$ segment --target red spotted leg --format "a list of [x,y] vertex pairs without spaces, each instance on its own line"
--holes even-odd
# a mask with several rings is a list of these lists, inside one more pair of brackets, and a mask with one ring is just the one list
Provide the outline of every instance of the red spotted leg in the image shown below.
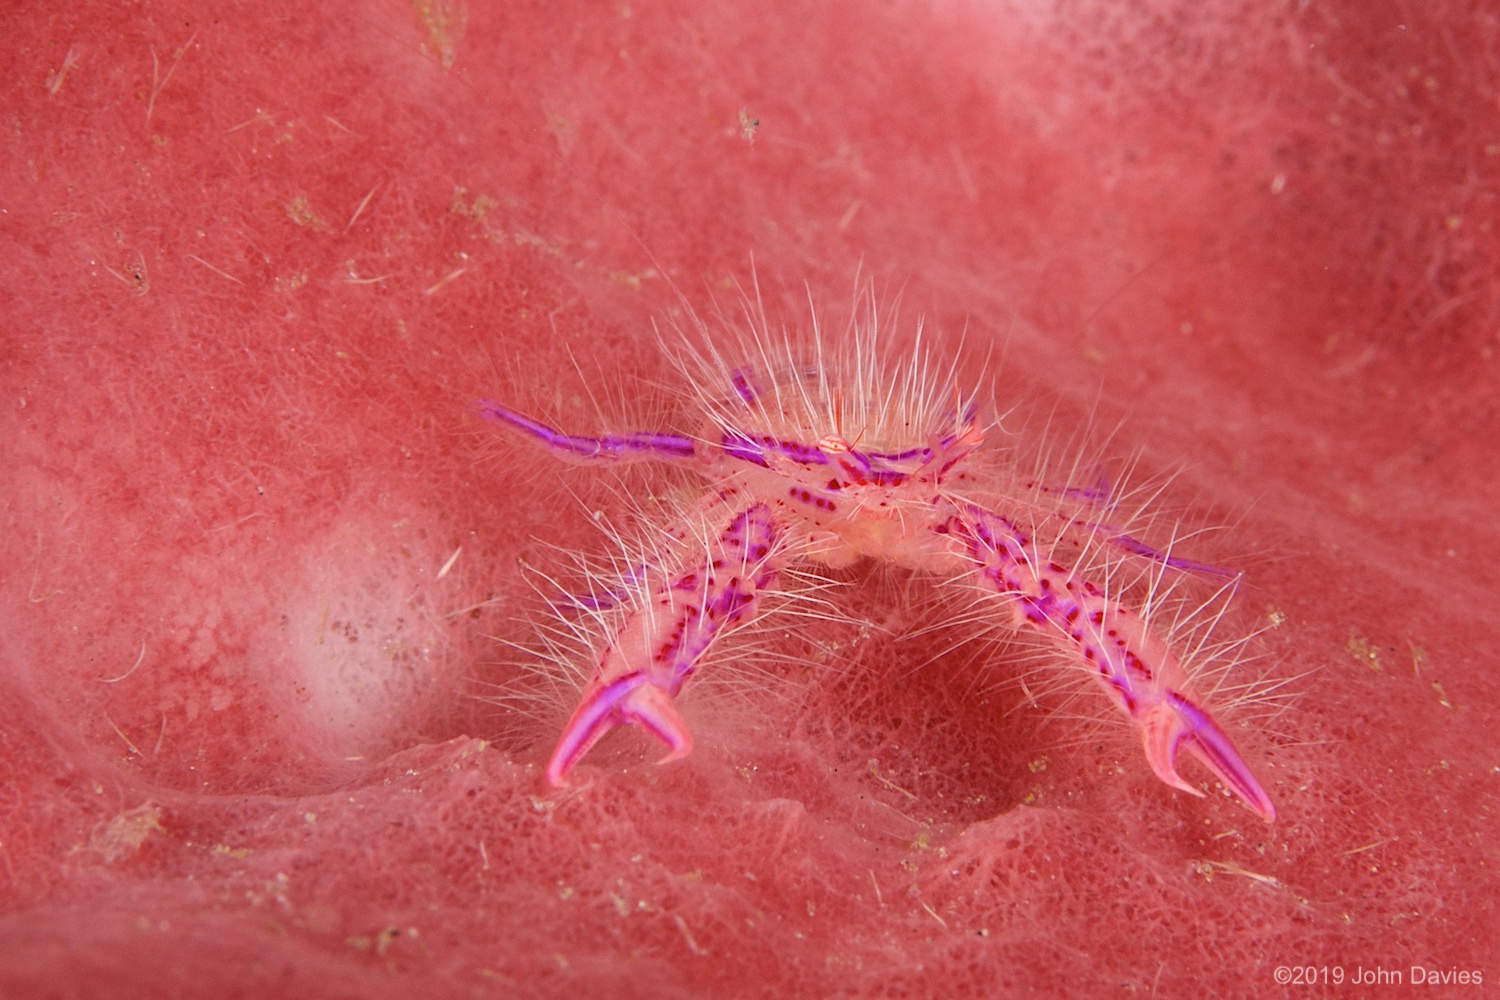
[[565,785],[567,774],[605,734],[621,724],[639,724],[670,748],[661,764],[685,757],[692,749],[692,736],[673,702],[718,638],[755,614],[758,593],[775,583],[778,528],[768,504],[757,502],[734,513],[717,535],[707,532],[702,553],[688,557],[640,600],[600,655],[596,671],[549,761],[546,778],[555,786]]
[[1018,624],[1048,631],[1067,642],[1082,657],[1096,681],[1140,729],[1147,759],[1157,777],[1168,785],[1199,797],[1205,794],[1179,776],[1176,765],[1177,753],[1185,749],[1200,760],[1239,798],[1269,823],[1277,817],[1273,803],[1213,717],[1188,697],[1189,676],[1168,647],[1141,616],[1106,596],[1097,586],[1035,552],[1028,537],[1008,519],[970,504],[941,524],[938,531],[953,535],[984,585],[1012,600]]

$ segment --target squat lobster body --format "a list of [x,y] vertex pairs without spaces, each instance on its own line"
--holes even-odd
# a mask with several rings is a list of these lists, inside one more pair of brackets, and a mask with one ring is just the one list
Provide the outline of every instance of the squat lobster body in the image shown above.
[[1164,783],[1199,797],[1205,793],[1178,776],[1177,756],[1185,748],[1265,821],[1274,821],[1276,808],[1224,732],[1194,697],[1192,679],[1169,640],[1151,627],[1150,612],[1132,609],[1110,592],[1108,563],[1098,577],[1102,547],[1178,572],[1223,572],[1152,548],[1128,534],[1080,516],[1042,487],[991,482],[971,460],[985,439],[972,401],[957,390],[953,368],[935,375],[918,339],[911,357],[893,362],[882,357],[873,305],[839,349],[828,352],[816,326],[806,358],[785,341],[774,345],[764,313],[752,303],[738,347],[756,365],[731,366],[717,350],[684,348],[677,362],[692,385],[718,384],[722,392],[696,396],[707,418],[698,435],[644,432],[596,437],[569,435],[492,400],[479,404],[483,417],[524,431],[557,455],[593,463],[657,461],[693,468],[710,486],[657,557],[629,576],[619,618],[596,655],[592,677],[549,762],[546,776],[555,786],[613,728],[627,722],[644,726],[669,746],[668,761],[688,755],[693,741],[674,701],[718,638],[757,615],[760,597],[776,585],[778,573],[798,561],[838,567],[862,558],[880,559],[971,586],[996,603],[996,618],[1050,638],[1140,729],[1149,766]]

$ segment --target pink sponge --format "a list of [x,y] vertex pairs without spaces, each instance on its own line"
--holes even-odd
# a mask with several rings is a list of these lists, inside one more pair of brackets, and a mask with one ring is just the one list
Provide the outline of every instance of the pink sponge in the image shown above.
[[[0,994],[8,997],[811,996],[1265,996],[1308,983],[1465,989],[1500,976],[1495,907],[1496,538],[1496,167],[1495,25],[1470,4],[1164,5],[1001,3],[939,11],[920,4],[445,4],[256,4],[19,5],[0,16],[5,107],[0,181],[0,916]],[[1280,809],[1269,827],[1204,778],[1206,802],[1167,789],[1095,711],[1032,688],[1025,650],[967,645],[923,625],[961,612],[907,578],[851,565],[840,581],[869,621],[769,636],[770,666],[726,665],[685,696],[697,749],[664,769],[638,732],[612,735],[555,791],[541,773],[568,707],[556,699],[494,705],[536,666],[514,650],[539,639],[528,573],[601,551],[621,493],[502,440],[469,410],[475,398],[524,398],[582,425],[610,413],[653,427],[669,414],[654,323],[707,304],[753,261],[779,304],[846,294],[858,268],[1003,374],[1000,400],[1052,413],[1064,441],[1089,413],[1144,470],[1183,470],[1165,499],[1235,523],[1206,558],[1230,554],[1249,582],[1230,614],[1263,634],[1253,677],[1298,696],[1232,715]]]

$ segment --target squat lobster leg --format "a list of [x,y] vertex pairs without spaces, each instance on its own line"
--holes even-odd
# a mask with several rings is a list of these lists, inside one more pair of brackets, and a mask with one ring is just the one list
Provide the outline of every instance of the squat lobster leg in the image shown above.
[[593,463],[691,459],[695,454],[695,446],[690,438],[678,434],[646,432],[595,437],[566,434],[493,400],[481,400],[478,405],[480,416],[491,421],[512,426],[538,439],[552,451],[561,457]]
[[1018,625],[1049,631],[1080,653],[1093,677],[1141,731],[1146,757],[1156,776],[1167,785],[1201,798],[1204,793],[1177,774],[1177,752],[1184,748],[1204,763],[1232,792],[1266,821],[1275,821],[1275,807],[1229,739],[1209,715],[1182,692],[1189,686],[1189,677],[1167,645],[1141,617],[1065,567],[1041,558],[1025,533],[1009,519],[969,504],[938,528],[957,537],[981,582],[1013,601]]
[[[553,786],[566,785],[566,775],[608,731],[622,724],[641,724],[670,748],[662,763],[680,759],[692,751],[693,739],[673,702],[719,637],[754,616],[758,594],[775,582],[778,530],[770,506],[759,501],[737,511],[717,535],[705,538],[704,552],[697,558],[685,556],[680,566],[663,577],[638,604],[602,652],[593,677],[550,759],[546,776]],[[723,508],[732,495],[719,498],[712,508]]]

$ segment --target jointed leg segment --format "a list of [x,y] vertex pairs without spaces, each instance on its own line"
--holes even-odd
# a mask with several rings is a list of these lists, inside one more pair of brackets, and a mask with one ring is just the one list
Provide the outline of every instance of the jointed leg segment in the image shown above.
[[1148,627],[1147,621],[1062,565],[1041,559],[1026,534],[1008,519],[970,504],[942,526],[964,545],[981,584],[1012,600],[1018,624],[1051,632],[1082,657],[1095,680],[1140,728],[1147,759],[1160,781],[1201,798],[1204,793],[1181,778],[1175,765],[1178,751],[1185,748],[1213,771],[1234,794],[1269,822],[1275,819],[1275,807],[1230,741],[1214,720],[1183,693],[1189,678],[1165,642]]
[[680,759],[690,752],[693,740],[673,701],[719,638],[754,615],[759,593],[774,584],[779,531],[768,504],[757,502],[736,511],[716,534],[705,536],[702,552],[684,554],[680,566],[664,576],[657,576],[650,592],[623,616],[621,627],[600,655],[595,674],[549,762],[547,777],[553,785],[564,785],[567,773],[608,731],[622,724],[640,724],[654,734],[671,750],[662,762]]

